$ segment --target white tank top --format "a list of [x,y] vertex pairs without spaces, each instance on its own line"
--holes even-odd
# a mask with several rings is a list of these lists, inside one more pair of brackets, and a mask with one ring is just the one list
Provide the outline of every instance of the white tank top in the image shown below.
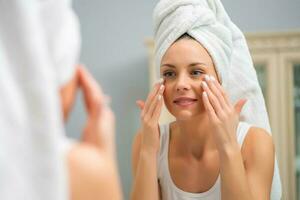
[[[160,184],[162,196],[162,200],[221,200],[221,185],[220,174],[215,183],[208,191],[201,193],[192,193],[184,191],[177,187],[174,183],[171,177],[169,170],[168,159],[169,139],[169,135],[170,131],[169,128],[169,124],[165,124],[160,126],[160,148],[158,156],[157,168],[158,178]],[[237,139],[238,143],[241,147],[248,131],[250,127],[250,125],[244,122],[240,122],[237,129]]]

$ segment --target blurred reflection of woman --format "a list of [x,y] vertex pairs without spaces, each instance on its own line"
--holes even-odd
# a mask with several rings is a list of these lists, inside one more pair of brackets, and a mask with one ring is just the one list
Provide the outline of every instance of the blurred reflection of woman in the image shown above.
[[[121,200],[121,192],[117,170],[114,143],[114,115],[106,102],[105,97],[95,79],[94,79],[83,66],[76,67],[80,46],[80,39],[78,22],[68,0],[27,1],[18,0],[0,1],[0,111],[0,199],[7,200],[28,199],[33,200],[100,199]],[[87,119],[81,140],[77,142],[68,140],[64,132],[64,120],[66,121],[72,108],[76,92],[80,89],[83,94],[87,115]]]

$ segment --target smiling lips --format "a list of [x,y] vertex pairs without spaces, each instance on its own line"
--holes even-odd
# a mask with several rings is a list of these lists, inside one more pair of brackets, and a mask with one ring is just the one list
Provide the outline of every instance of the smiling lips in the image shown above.
[[187,107],[191,105],[196,104],[194,103],[198,100],[197,99],[188,97],[181,97],[177,98],[172,102],[181,107]]

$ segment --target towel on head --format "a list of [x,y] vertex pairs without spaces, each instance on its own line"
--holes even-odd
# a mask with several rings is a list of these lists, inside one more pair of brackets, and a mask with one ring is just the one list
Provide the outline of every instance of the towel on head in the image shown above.
[[[220,0],[161,0],[154,10],[153,18],[154,22],[155,61],[156,68],[160,67],[162,58],[170,46],[182,35],[187,33],[199,42],[208,52],[212,58],[219,78],[223,87],[227,92],[232,102],[236,102],[241,99],[247,99],[247,103],[244,107],[241,113],[241,120],[253,125],[264,129],[271,133],[269,121],[263,96],[245,38],[243,34],[240,30],[231,20],[227,14]],[[273,181],[271,199],[274,200],[280,199],[281,195],[281,184],[276,160]]]
[[186,0],[180,1],[160,1],[154,12],[155,34],[155,60],[156,66],[160,66],[161,59],[169,47],[183,34],[187,33],[201,43],[208,51],[212,57],[216,67],[218,75],[221,81],[223,86],[225,86],[227,82],[228,73],[230,65],[230,59],[232,52],[232,35],[226,26],[218,22],[213,12],[208,7],[206,1],[192,0]]

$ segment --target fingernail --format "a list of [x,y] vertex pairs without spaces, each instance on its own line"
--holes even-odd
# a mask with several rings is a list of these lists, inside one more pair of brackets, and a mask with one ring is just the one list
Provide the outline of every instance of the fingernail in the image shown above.
[[205,75],[205,79],[206,81],[210,81],[210,79],[209,75]]
[[165,86],[163,85],[161,85],[159,90],[162,91],[163,90]]
[[158,95],[158,100],[161,100],[162,96],[160,95]]
[[203,96],[206,97],[207,97],[207,93],[205,92],[203,92]]
[[210,75],[210,79],[213,81],[217,80],[214,78],[216,77],[211,76]]
[[208,87],[206,82],[203,81],[202,84],[203,87]]
[[162,79],[161,77],[160,79],[154,82],[153,86],[155,86],[163,83],[164,81],[163,77]]
[[162,78],[161,78],[157,81],[159,83],[163,83],[164,79]]

